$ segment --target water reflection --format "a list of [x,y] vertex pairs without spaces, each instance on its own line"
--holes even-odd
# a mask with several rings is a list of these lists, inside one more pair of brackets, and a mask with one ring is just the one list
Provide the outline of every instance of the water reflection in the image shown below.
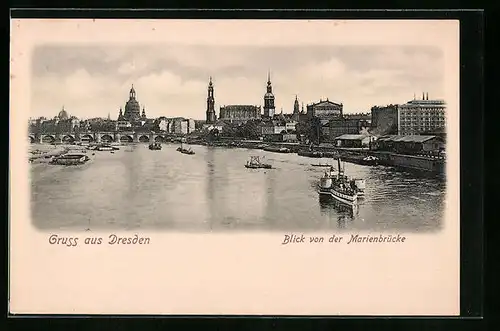
[[[340,204],[333,199],[319,199],[316,187],[324,169],[311,166],[315,161],[293,154],[280,154],[255,150],[192,146],[196,155],[186,155],[176,152],[177,145],[166,143],[161,151],[149,151],[146,144],[136,144],[121,147],[117,153],[97,152],[93,163],[84,167],[62,167],[39,164],[30,165],[32,186],[31,205],[33,222],[39,229],[86,229],[90,218],[92,228],[131,229],[151,229],[189,231],[253,230],[278,231],[294,231],[342,229],[433,231],[441,227],[446,186],[443,181],[402,172],[397,172],[385,167],[368,167],[346,163],[346,172],[351,176],[366,179],[366,195],[355,209]],[[246,169],[244,165],[250,155],[266,156],[267,162],[272,164],[274,169]]]
[[337,220],[337,225],[339,229],[343,229],[347,227],[347,222],[353,221],[355,217],[359,214],[359,205],[355,205],[351,206],[341,203],[334,199],[330,197],[320,196],[319,199],[320,210],[322,214],[326,216],[330,220]]

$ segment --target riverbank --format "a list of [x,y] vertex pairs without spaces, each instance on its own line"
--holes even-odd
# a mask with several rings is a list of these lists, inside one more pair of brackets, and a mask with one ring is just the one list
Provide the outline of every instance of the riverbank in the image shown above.
[[29,153],[29,163],[47,163],[51,161],[55,157],[60,156],[73,151],[77,151],[85,153],[88,152],[80,146],[67,145],[61,146],[63,145],[45,145],[41,144],[39,145],[31,146]]
[[[208,142],[201,140],[191,140],[186,143],[193,145],[200,145],[213,147],[230,148],[261,149],[273,153],[295,153],[302,157],[327,158],[335,158],[339,157],[349,163],[370,166],[380,165],[402,170],[407,171],[415,171],[444,177],[446,165],[445,158],[426,155],[409,155],[383,151],[376,151],[365,148],[342,148],[336,147],[331,144],[327,144],[311,147],[297,143],[286,143],[266,142],[255,140],[227,140]],[[81,150],[83,146],[73,145],[50,145],[36,144],[37,147],[31,150],[30,162],[48,162],[54,157],[68,152],[71,150]],[[368,156],[376,159],[367,161]]]
[[[282,143],[255,141],[218,141],[214,142],[194,141],[188,143],[195,145],[199,145],[229,148],[237,148],[260,149],[270,152],[281,153],[296,153],[300,156],[304,157],[325,158],[335,158],[340,157],[346,162],[363,165],[379,165],[391,167],[404,170],[413,170],[421,172],[427,172],[432,174],[441,175],[445,173],[446,162],[444,157],[431,156],[427,155],[409,155],[383,151],[377,151],[366,148],[341,148],[330,145],[323,145],[311,147],[297,143]],[[376,160],[366,161],[367,157],[377,158]]]

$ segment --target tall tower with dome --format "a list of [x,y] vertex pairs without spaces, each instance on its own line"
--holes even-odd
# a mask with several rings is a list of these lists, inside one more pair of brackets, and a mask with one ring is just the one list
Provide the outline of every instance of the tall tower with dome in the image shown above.
[[216,122],[215,104],[214,91],[214,87],[212,81],[212,77],[210,77],[208,88],[207,104],[206,117],[206,123],[208,124],[212,124]]

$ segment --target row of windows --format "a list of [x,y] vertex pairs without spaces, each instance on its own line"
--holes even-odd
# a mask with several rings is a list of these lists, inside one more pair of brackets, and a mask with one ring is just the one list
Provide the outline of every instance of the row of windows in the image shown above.
[[434,117],[440,117],[442,118],[446,116],[443,114],[430,114],[432,115],[418,114],[410,113],[408,114],[401,114],[400,118],[401,117]]
[[443,119],[435,119],[429,120],[431,119],[412,120],[407,119],[403,119],[399,122],[404,123],[417,123],[421,122],[428,123],[438,123],[445,122],[445,120]]
[[405,109],[400,109],[400,112],[443,112],[446,110],[443,108],[412,108],[408,109],[409,108]]
[[403,107],[399,109],[402,111],[414,111],[418,110],[431,111],[442,111],[446,108],[442,107],[404,107],[403,109]]
[[437,128],[441,128],[445,126],[443,126],[424,126],[419,126],[421,127],[413,126],[409,127],[403,126],[401,126],[401,130],[418,130],[423,131]]
[[401,126],[402,125],[407,124],[415,125],[422,124],[443,124],[446,122],[444,121],[400,121]]
[[443,128],[446,126],[442,124],[438,124],[436,125],[402,125],[399,127],[404,128],[408,128],[408,129],[421,127],[432,128]]

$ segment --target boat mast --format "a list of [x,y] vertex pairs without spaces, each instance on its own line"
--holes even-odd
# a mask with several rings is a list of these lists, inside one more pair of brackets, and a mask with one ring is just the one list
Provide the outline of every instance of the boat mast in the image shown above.
[[342,176],[344,174],[344,170],[342,169],[341,162],[341,158],[339,157],[337,158],[338,164],[338,171],[340,176]]

